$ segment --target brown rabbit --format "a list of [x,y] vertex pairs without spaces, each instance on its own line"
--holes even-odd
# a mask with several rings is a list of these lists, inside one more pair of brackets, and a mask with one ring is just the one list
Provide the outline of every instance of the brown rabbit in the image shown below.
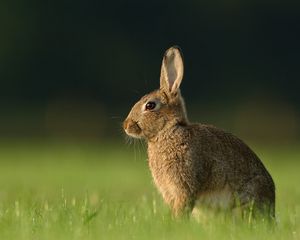
[[178,47],[174,46],[167,50],[163,58],[160,81],[160,88],[142,97],[133,107],[123,124],[124,129],[127,134],[135,138],[144,138],[148,144],[148,157],[150,169],[155,183],[165,201],[171,208],[175,216],[192,212],[196,202],[215,209],[245,209],[249,207],[274,217],[275,211],[275,187],[272,178],[258,157],[243,141],[231,134],[210,125],[190,123],[187,117],[185,104],[179,89],[183,76],[184,70],[182,56]]

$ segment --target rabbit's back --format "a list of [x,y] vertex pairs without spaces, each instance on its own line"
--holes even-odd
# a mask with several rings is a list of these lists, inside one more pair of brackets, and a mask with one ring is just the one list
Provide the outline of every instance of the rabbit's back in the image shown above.
[[218,180],[218,176],[222,176],[226,178],[226,183],[230,184],[233,189],[236,190],[242,185],[250,179],[255,177],[258,175],[263,176],[270,185],[273,185],[273,180],[261,161],[255,153],[241,140],[232,134],[210,125],[199,124],[195,124],[188,127],[188,131],[192,132],[190,141],[194,142],[194,149],[199,157],[193,161],[208,161],[207,165],[209,165],[211,170],[211,176]]
[[[271,176],[259,158],[244,142],[235,136],[215,127],[207,125],[195,125],[190,129],[195,132],[195,142],[199,138],[201,147],[197,150],[200,158],[195,161],[203,161],[207,157],[210,167],[210,179],[206,181],[209,184],[208,189],[217,189],[223,186],[229,187],[234,195],[239,197],[239,201],[243,204],[253,200],[259,204],[264,205],[273,205],[275,201],[275,186]],[[204,129],[207,133],[203,135]]]

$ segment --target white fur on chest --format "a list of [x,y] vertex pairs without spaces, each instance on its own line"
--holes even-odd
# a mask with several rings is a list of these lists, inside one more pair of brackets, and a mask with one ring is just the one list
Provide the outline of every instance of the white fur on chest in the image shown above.
[[227,186],[226,185],[223,189],[211,191],[199,194],[198,198],[196,202],[197,207],[205,206],[208,207],[218,209],[228,209],[232,207],[234,202],[234,198],[231,189]]

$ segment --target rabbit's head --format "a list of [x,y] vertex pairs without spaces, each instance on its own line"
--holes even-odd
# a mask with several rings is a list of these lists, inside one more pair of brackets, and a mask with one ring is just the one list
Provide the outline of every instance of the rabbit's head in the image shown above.
[[178,124],[185,125],[189,122],[186,115],[185,105],[179,89],[183,76],[184,69],[182,57],[179,47],[174,46],[170,48],[165,52],[162,63],[160,81],[160,89],[154,91],[142,97],[132,108],[129,114],[123,124],[123,128],[128,135],[137,138],[144,138],[148,140],[155,138],[160,133]]

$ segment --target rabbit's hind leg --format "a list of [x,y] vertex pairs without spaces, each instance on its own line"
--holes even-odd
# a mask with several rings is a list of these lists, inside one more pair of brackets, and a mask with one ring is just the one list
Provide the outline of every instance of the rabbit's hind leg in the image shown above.
[[235,209],[240,209],[243,213],[247,212],[253,216],[253,217],[262,216],[266,215],[271,218],[274,218],[275,214],[275,197],[274,190],[270,188],[270,186],[266,180],[264,176],[256,176],[246,183],[240,190],[236,195],[235,202]]

